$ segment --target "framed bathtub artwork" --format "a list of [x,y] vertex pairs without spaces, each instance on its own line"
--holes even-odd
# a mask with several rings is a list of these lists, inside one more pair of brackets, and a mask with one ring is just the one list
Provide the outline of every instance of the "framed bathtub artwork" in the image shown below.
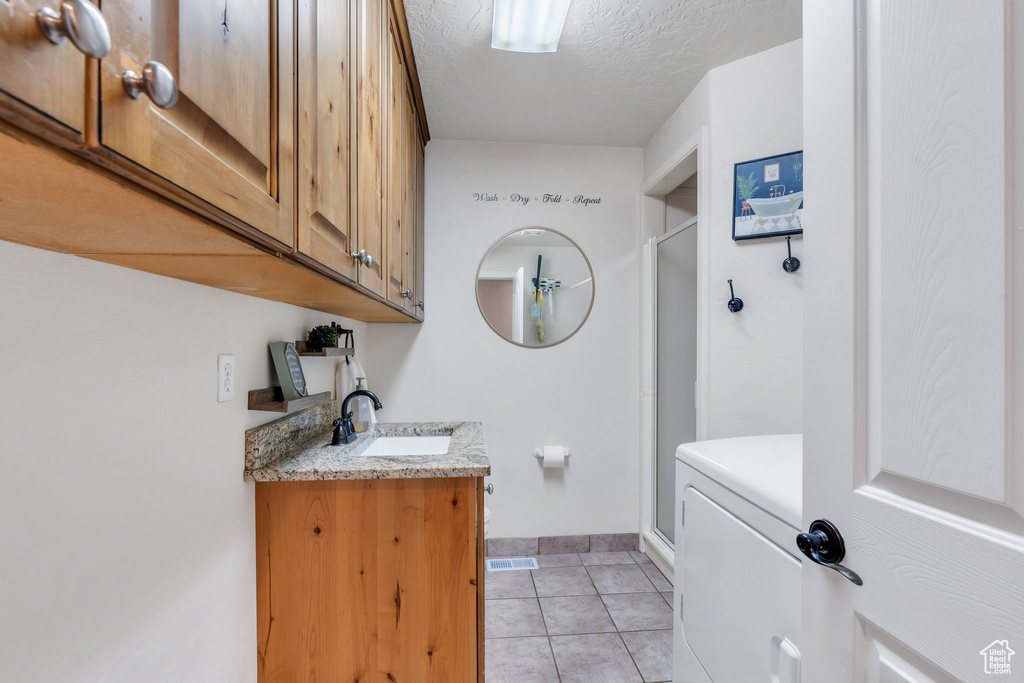
[[803,187],[803,159],[801,151],[736,163],[734,171],[733,239],[737,241],[802,233]]

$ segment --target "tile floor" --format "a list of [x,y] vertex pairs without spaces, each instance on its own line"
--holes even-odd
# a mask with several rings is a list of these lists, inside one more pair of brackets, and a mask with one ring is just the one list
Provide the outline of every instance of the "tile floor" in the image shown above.
[[489,683],[651,683],[671,680],[672,618],[672,586],[646,556],[636,551],[536,555],[539,570],[487,572],[485,579],[485,681]]

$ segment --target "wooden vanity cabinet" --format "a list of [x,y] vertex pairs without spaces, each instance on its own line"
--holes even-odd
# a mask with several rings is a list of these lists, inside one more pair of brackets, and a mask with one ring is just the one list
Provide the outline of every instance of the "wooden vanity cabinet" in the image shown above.
[[482,680],[483,586],[482,480],[477,478],[437,478],[256,483],[257,609],[258,683],[292,683],[296,681],[405,681],[463,683]]

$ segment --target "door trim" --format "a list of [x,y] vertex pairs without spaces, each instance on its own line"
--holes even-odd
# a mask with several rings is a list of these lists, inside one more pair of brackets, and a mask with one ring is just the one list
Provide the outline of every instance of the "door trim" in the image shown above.
[[707,439],[709,394],[708,369],[709,270],[710,256],[707,221],[700,218],[702,214],[708,214],[710,203],[709,133],[707,127],[702,127],[671,156],[667,162],[644,181],[641,190],[641,254],[645,248],[650,249],[652,267],[641,268],[641,289],[645,299],[641,302],[640,357],[641,388],[640,407],[640,451],[641,519],[640,550],[649,553],[662,570],[672,571],[674,567],[674,546],[657,531],[655,524],[655,450],[656,420],[655,400],[657,390],[656,371],[656,274],[654,246],[659,239],[666,239],[686,227],[665,234],[665,195],[694,173],[705,180],[697,184],[698,215],[695,219],[698,239],[697,314],[698,336],[696,406],[696,432],[698,441]]

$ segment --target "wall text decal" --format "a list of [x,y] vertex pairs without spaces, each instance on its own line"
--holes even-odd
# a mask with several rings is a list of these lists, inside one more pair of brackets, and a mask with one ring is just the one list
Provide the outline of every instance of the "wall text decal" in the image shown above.
[[473,202],[506,202],[525,206],[532,202],[559,204],[568,204],[584,206],[601,204],[602,197],[590,197],[580,194],[545,193],[538,196],[530,196],[518,193],[513,193],[501,196],[497,193],[483,192],[472,193]]

